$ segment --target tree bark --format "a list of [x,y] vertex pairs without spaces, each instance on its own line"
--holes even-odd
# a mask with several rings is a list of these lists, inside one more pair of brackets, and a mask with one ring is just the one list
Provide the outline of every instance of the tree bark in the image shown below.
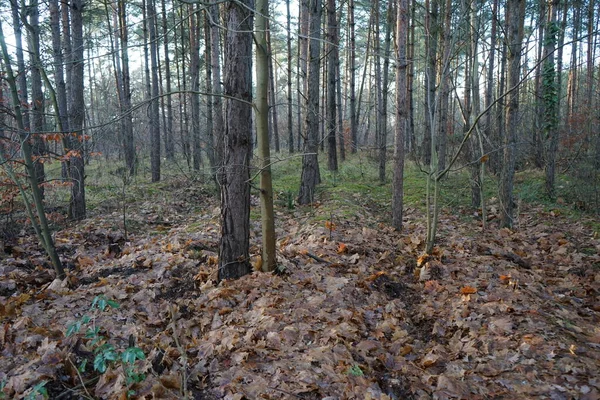
[[350,125],[351,153],[356,153],[358,146],[357,108],[356,105],[356,79],[355,75],[356,67],[356,50],[355,27],[355,5],[354,0],[349,0],[348,7],[349,42],[350,40],[349,56],[350,72],[349,70],[350,102],[350,113],[349,117],[350,121]]
[[169,49],[169,33],[167,21],[166,0],[161,0],[162,21],[162,27],[164,59],[165,75],[166,91],[167,95],[165,100],[166,102],[166,124],[164,133],[165,153],[166,159],[170,161],[175,161],[175,148],[173,126],[173,110],[171,93],[172,89],[171,67]]
[[506,111],[506,128],[504,134],[504,149],[500,188],[500,198],[502,206],[501,221],[501,227],[513,228],[514,223],[514,212],[515,204],[513,194],[514,179],[516,156],[516,144],[518,128],[519,110],[519,92],[518,87],[520,80],[520,66],[524,26],[525,8],[526,0],[507,0],[507,7],[507,54],[508,71],[507,84],[510,91],[508,98],[508,107]]
[[401,230],[403,226],[403,177],[405,153],[404,144],[405,140],[404,136],[408,126],[409,107],[408,100],[407,75],[408,70],[407,49],[408,25],[408,0],[397,0],[396,36],[396,117],[395,136],[394,159],[394,172],[392,186],[392,224],[395,229]]
[[12,104],[19,134],[21,148],[21,152],[32,194],[33,201],[38,219],[40,224],[35,220],[29,200],[22,191],[23,198],[33,226],[45,250],[48,255],[56,273],[57,278],[61,279],[65,279],[65,272],[58,256],[50,230],[44,209],[42,195],[38,183],[35,167],[33,162],[31,146],[29,142],[29,133],[26,129],[24,123],[21,102],[7,47],[2,26],[2,22],[0,19],[0,46],[4,63],[4,69],[6,73],[6,78],[10,91]]
[[268,0],[256,0],[256,8],[257,12],[255,21],[256,53],[256,67],[255,71],[257,79],[256,92],[256,121],[258,152],[258,159],[260,170],[260,193],[262,240],[262,271],[267,272],[273,271],[276,267],[276,240],[274,220],[273,197],[271,170],[271,162],[268,129],[269,106],[267,97],[269,92],[269,86],[274,87],[270,84],[269,71],[272,71],[269,51],[270,47],[268,41],[271,37],[268,33],[269,25],[268,21],[269,15]]
[[210,10],[211,22],[211,61],[212,77],[213,81],[212,86],[212,91],[213,95],[212,100],[213,124],[212,143],[215,149],[215,167],[218,170],[213,172],[218,174],[223,162],[224,144],[224,136],[223,103],[221,95],[223,93],[221,79],[221,56],[220,29],[218,25],[220,18],[219,5],[218,0],[214,0],[215,4],[211,4]]
[[545,152],[545,187],[547,196],[552,200],[556,198],[555,177],[555,168],[558,145],[558,126],[559,122],[558,115],[559,89],[557,86],[556,78],[555,57],[554,53],[557,40],[558,29],[557,20],[557,7],[560,0],[551,0],[549,3],[546,24],[543,55],[544,57],[542,77],[542,90],[543,110],[542,114],[543,122],[543,131],[547,142]]
[[83,144],[86,139],[83,133],[85,112],[84,85],[84,60],[83,25],[83,16],[84,0],[73,0],[70,5],[71,25],[72,54],[71,61],[72,65],[71,76],[71,82],[69,97],[69,112],[70,130],[73,137],[70,152],[70,175],[72,182],[71,190],[70,217],[74,220],[83,220],[86,216],[85,183]]
[[218,280],[235,279],[250,273],[249,252],[250,183],[249,164],[252,147],[251,141],[252,131],[251,123],[252,113],[252,44],[253,16],[250,10],[254,7],[253,0],[241,0],[227,2],[227,21],[225,61],[224,92],[226,96],[226,115],[223,183],[221,185],[221,236],[219,250],[219,261]]
[[306,140],[305,151],[303,158],[301,181],[298,202],[303,205],[313,203],[316,186],[320,181],[318,158],[317,158],[319,131],[319,116],[320,58],[320,46],[321,4],[321,0],[310,0],[309,18],[310,22],[309,33],[310,41],[309,48],[308,71],[308,84],[306,100],[306,111],[305,128]]
[[337,126],[336,115],[337,111],[336,102],[336,61],[339,57],[337,42],[337,28],[336,5],[335,0],[327,0],[327,22],[328,50],[327,63],[328,61],[327,78],[327,126],[328,158],[328,169],[331,171],[338,171],[337,148],[336,138],[337,136]]
[[288,146],[288,150],[289,154],[293,154],[295,150],[294,145],[293,113],[292,90],[292,63],[291,40],[291,21],[290,0],[286,0],[286,10],[287,44],[287,107]]
[[192,153],[193,169],[198,172],[202,162],[200,132],[200,97],[199,97],[200,83],[200,19],[198,11],[195,4],[190,4],[189,7],[190,14],[189,19],[190,26],[189,31],[190,53],[190,90],[191,88],[190,98],[192,133]]

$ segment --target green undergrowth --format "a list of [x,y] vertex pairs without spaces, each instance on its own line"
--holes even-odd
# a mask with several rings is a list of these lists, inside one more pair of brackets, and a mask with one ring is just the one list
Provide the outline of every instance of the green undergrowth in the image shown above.
[[[218,202],[218,191],[210,176],[210,169],[205,165],[201,171],[190,171],[183,160],[163,164],[161,174],[163,179],[156,183],[150,183],[149,165],[140,165],[136,176],[128,177],[123,168],[123,161],[94,158],[86,167],[86,199],[90,216],[120,209],[124,200],[129,210],[134,210],[143,204],[153,209],[161,204],[182,201],[192,203],[197,200],[197,206],[191,207],[190,212],[205,212],[206,205],[200,200],[204,197],[211,197]],[[338,171],[328,171],[326,154],[318,155],[322,182],[316,189],[315,198],[319,211],[313,211],[310,217],[316,220],[329,219],[362,220],[365,214],[376,217],[369,220],[389,223],[391,216],[392,179],[393,167],[391,159],[387,166],[385,183],[379,183],[378,164],[363,151],[356,154],[348,154],[345,162],[340,162]],[[543,170],[526,170],[515,174],[515,199],[519,202],[541,204],[549,211],[556,210],[577,218],[588,213],[589,206],[580,199],[593,198],[598,173],[588,176],[589,187],[584,187],[581,177],[565,174],[557,176],[557,201],[552,201],[545,196]],[[296,204],[301,177],[302,155],[281,153],[273,156],[272,171],[275,208],[278,212],[293,212],[301,207]],[[471,190],[470,172],[468,168],[456,168],[441,181],[439,204],[443,209],[452,210],[471,207]],[[426,201],[426,174],[420,166],[408,160],[405,167],[404,186],[404,207],[424,212]],[[46,188],[46,205],[48,209],[66,213],[71,188],[65,185],[54,185]],[[484,189],[487,205],[498,204],[498,178],[487,172]],[[59,182],[61,174],[60,163],[54,162],[46,166],[47,180]],[[252,194],[258,198],[259,177],[255,168],[252,173]],[[260,207],[253,207],[251,214],[253,220],[260,220]],[[600,232],[600,226],[593,226],[594,231]]]

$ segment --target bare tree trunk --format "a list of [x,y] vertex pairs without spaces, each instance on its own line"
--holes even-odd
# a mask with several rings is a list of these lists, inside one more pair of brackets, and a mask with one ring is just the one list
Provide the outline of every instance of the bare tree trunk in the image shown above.
[[292,87],[292,63],[291,40],[291,23],[290,0],[286,0],[286,16],[287,38],[287,101],[288,105],[287,110],[288,143],[288,151],[290,154],[294,153],[294,140],[293,117]]
[[173,113],[172,98],[171,94],[172,90],[170,57],[169,52],[169,31],[167,21],[166,0],[161,0],[163,45],[164,57],[165,79],[167,96],[165,100],[166,102],[166,123],[164,135],[165,151],[166,160],[175,161],[175,150],[173,126]]
[[309,33],[310,38],[308,68],[308,82],[306,108],[306,118],[305,123],[306,141],[305,152],[303,156],[303,160],[301,181],[298,202],[303,205],[312,203],[314,200],[315,189],[320,180],[319,168],[317,155],[318,147],[319,123],[319,109],[320,47],[321,37],[320,33],[321,17],[321,0],[310,0],[309,18],[310,22]]
[[435,104],[436,95],[437,45],[437,39],[439,30],[438,25],[438,8],[439,10],[438,0],[425,0],[425,8],[426,50],[427,56],[425,75],[425,96],[424,100],[425,116],[425,132],[422,147],[422,162],[426,165],[430,165],[432,154],[432,136],[435,135],[434,128]]
[[396,30],[397,34],[396,57],[396,116],[395,139],[394,162],[394,173],[392,185],[392,224],[395,229],[401,230],[403,225],[403,177],[405,153],[404,144],[405,140],[404,138],[408,125],[408,94],[407,83],[408,61],[406,55],[408,31],[408,0],[397,0],[397,7]]
[[303,117],[307,111],[302,112],[302,108],[307,103],[308,65],[309,27],[309,4],[310,0],[299,0],[299,22],[298,26],[299,32],[298,56],[297,87],[297,112],[298,150],[300,151],[306,146],[307,134],[304,130],[303,124],[304,122]]
[[253,6],[253,0],[239,0],[226,2],[227,12],[227,21],[225,61],[224,93],[227,98],[226,103],[224,163],[224,172],[221,184],[221,236],[219,250],[219,262],[218,279],[236,279],[250,272],[249,254],[250,212],[250,183],[249,164],[252,147],[252,127],[250,123],[252,116],[252,42],[253,18],[251,10]]
[[[207,9],[204,14],[205,17],[204,31],[205,45],[205,80],[206,92],[211,92],[213,84],[212,69],[212,47],[210,21],[211,17]],[[219,167],[215,164],[214,139],[213,137],[214,133],[214,119],[213,102],[210,97],[206,99],[206,130],[207,136],[206,145],[210,166],[214,171]]]
[[218,25],[220,20],[219,4],[218,0],[214,0],[214,4],[210,6],[211,26],[211,42],[210,46],[211,50],[212,88],[213,95],[212,100],[213,123],[212,144],[215,149],[215,163],[216,173],[219,174],[218,169],[222,167],[224,148],[224,135],[223,102],[221,96],[222,92],[221,59],[220,29]]
[[513,193],[516,153],[516,147],[519,113],[519,92],[518,87],[520,79],[520,68],[526,0],[507,0],[507,7],[508,27],[507,34],[508,52],[507,56],[508,66],[508,76],[507,81],[510,92],[508,102],[508,107],[506,111],[506,126],[504,138],[504,153],[501,177],[500,198],[502,206],[501,221],[501,226],[511,228],[514,223],[514,209],[515,205]]
[[70,215],[71,219],[76,220],[83,220],[86,216],[85,183],[83,144],[85,138],[83,133],[85,112],[84,93],[84,61],[83,26],[83,12],[84,4],[83,0],[73,0],[70,5],[71,25],[72,55],[71,59],[72,65],[72,71],[69,101],[69,113],[70,129],[75,140],[71,140],[70,175],[72,182],[71,190]]
[[268,77],[269,81],[269,99],[270,104],[269,108],[271,120],[271,124],[270,125],[275,146],[275,152],[280,153],[280,138],[278,126],[278,107],[276,95],[275,74],[273,63],[273,58],[274,56],[272,50],[270,32],[270,23],[267,21],[267,38],[266,40],[268,49],[267,50],[269,57],[268,67],[269,71]]
[[[493,92],[494,90],[494,73],[496,52],[497,34],[497,18],[498,0],[493,0],[492,9],[490,39],[490,47],[489,58],[486,81],[485,102],[485,107],[488,108],[492,105],[494,98]],[[492,124],[492,119],[493,113],[491,109],[485,114],[485,122],[484,135],[491,139],[494,134],[494,128]],[[497,162],[493,162],[497,159],[495,148],[492,151],[490,159],[490,164],[493,171],[497,165]]]
[[343,117],[342,88],[341,81],[342,81],[341,72],[339,49],[340,43],[340,35],[339,30],[341,26],[341,10],[340,15],[337,24],[338,29],[336,33],[336,42],[333,44],[338,52],[338,55],[335,61],[336,83],[337,112],[337,132],[339,139],[340,158],[342,162],[345,161],[346,155],[346,151],[345,146],[346,146],[344,134]]
[[120,102],[121,122],[125,160],[126,166],[131,176],[136,173],[136,158],[134,142],[133,125],[131,110],[131,90],[129,66],[129,54],[128,49],[129,45],[128,38],[128,29],[125,0],[117,0],[119,36],[120,40],[121,66],[122,70],[117,72],[120,76],[119,82],[122,86],[118,92],[121,96]]
[[[57,278],[61,279],[65,279],[65,273],[59,257],[57,253],[44,210],[42,195],[39,189],[38,181],[32,155],[32,150],[29,141],[29,133],[25,127],[18,90],[15,77],[10,62],[10,58],[5,39],[2,26],[2,22],[0,19],[0,46],[4,63],[4,70],[6,74],[6,80],[9,86],[12,104],[19,134],[21,144],[20,148],[34,204],[39,224],[34,216],[29,198],[25,196],[25,191],[21,189],[21,193],[32,224],[45,250],[48,255],[56,273]],[[3,153],[0,157],[3,158]]]
[[389,73],[391,39],[394,20],[394,0],[388,0],[388,4],[386,14],[386,30],[383,53],[384,59],[382,75],[382,102],[380,110],[380,135],[381,135],[379,151],[379,179],[381,183],[385,183],[386,177],[387,149],[387,134],[388,126],[387,121]]
[[415,121],[414,114],[415,107],[414,100],[414,88],[415,66],[415,28],[416,20],[415,22],[416,9],[415,0],[412,0],[410,10],[411,14],[410,23],[410,30],[407,51],[408,56],[407,57],[409,64],[407,82],[409,112],[408,119],[409,120],[407,130],[405,135],[406,151],[415,151],[416,147]]
[[[188,75],[185,62],[178,57],[174,59],[176,64],[178,96],[179,125],[180,127],[179,131],[181,147],[189,171],[192,165],[191,156],[191,151],[189,137],[189,117],[187,101],[187,83],[186,78]],[[177,24],[177,15],[173,15],[174,20],[173,22],[175,26],[180,25],[179,35],[176,35],[181,41],[175,40],[175,54],[179,52],[183,53],[187,52],[185,44],[185,37],[190,36],[185,33],[185,22]],[[184,4],[179,4],[179,15],[184,14]],[[188,26],[189,28],[189,18],[187,18]]]
[[256,104],[256,122],[258,149],[258,160],[260,167],[260,189],[261,211],[262,243],[262,271],[267,272],[273,271],[276,267],[276,237],[274,223],[273,195],[271,171],[271,163],[268,130],[268,124],[269,106],[267,97],[270,85],[272,95],[274,86],[272,82],[273,77],[269,78],[269,71],[273,69],[269,43],[270,37],[268,32],[269,26],[268,20],[269,16],[268,0],[256,0],[256,27],[255,31],[256,43],[256,67],[255,71],[257,79],[256,91],[257,95]]
[[538,168],[543,168],[544,164],[544,141],[541,117],[543,108],[541,92],[542,88],[542,62],[544,37],[546,33],[545,29],[546,24],[541,22],[545,19],[546,11],[546,0],[540,0],[538,3],[538,13],[539,23],[538,30],[537,59],[537,63],[535,69],[534,87],[535,105],[535,112],[532,121],[533,159],[534,165]]
[[[32,0],[29,6],[28,40],[28,48],[30,56],[31,72],[31,93],[32,97],[31,108],[31,131],[33,134],[33,140],[32,151],[35,158],[34,165],[39,186],[40,185],[45,181],[45,174],[43,158],[46,154],[46,146],[42,136],[44,131],[45,119],[44,95],[42,89],[42,84],[41,69],[44,67],[39,63],[40,47],[39,6],[37,0]],[[40,186],[40,190],[43,199],[44,193],[44,187]]]
[[189,34],[190,40],[190,75],[191,103],[190,101],[192,124],[192,158],[194,170],[198,171],[202,163],[200,132],[200,97],[199,97],[200,83],[200,19],[198,11],[194,4],[189,5],[190,11],[190,30]]
[[336,0],[327,0],[327,20],[328,52],[327,60],[328,64],[327,75],[327,130],[328,152],[328,169],[334,172],[338,170],[337,150],[336,135],[337,137],[336,126],[337,126],[336,115],[337,110],[336,105],[336,61],[339,57],[337,42],[337,29]]
[[356,51],[355,28],[354,13],[355,15],[355,5],[354,0],[349,0],[348,7],[348,22],[350,30],[349,41],[350,39],[349,59],[350,69],[349,73],[350,83],[350,127],[351,149],[351,153],[356,153],[358,146],[358,137],[356,97],[356,79],[355,75],[356,67]]

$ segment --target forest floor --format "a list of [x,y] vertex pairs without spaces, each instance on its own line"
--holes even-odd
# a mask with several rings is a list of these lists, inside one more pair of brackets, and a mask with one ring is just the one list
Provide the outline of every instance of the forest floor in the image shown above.
[[[473,211],[460,205],[442,208],[438,244],[433,254],[424,257],[425,218],[420,205],[406,207],[404,231],[396,233],[387,222],[389,203],[374,191],[357,191],[342,182],[319,192],[319,202],[309,208],[290,205],[283,190],[276,206],[279,274],[255,272],[238,280],[215,284],[219,233],[219,204],[214,192],[180,178],[165,183],[137,187],[126,212],[129,227],[126,237],[119,196],[97,205],[85,221],[75,224],[64,223],[54,238],[68,271],[68,280],[57,283],[34,236],[21,233],[5,246],[0,261],[0,398],[103,399],[182,399],[346,399],[600,399],[600,249],[597,220],[544,205],[521,204],[516,229],[497,229],[493,200],[489,209],[492,220],[485,231]],[[251,252],[256,262],[260,233],[257,199],[253,197]]]

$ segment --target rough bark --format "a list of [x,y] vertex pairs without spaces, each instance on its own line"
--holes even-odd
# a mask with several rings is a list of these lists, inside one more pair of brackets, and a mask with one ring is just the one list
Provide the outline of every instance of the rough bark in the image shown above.
[[192,158],[194,170],[199,171],[202,162],[200,132],[200,97],[199,97],[200,83],[200,19],[198,11],[194,4],[190,4],[189,7],[190,14],[189,19],[190,29],[189,27],[190,57],[190,65],[189,70],[191,95],[190,96],[191,120],[192,130],[191,134],[192,138]]
[[514,223],[514,211],[515,205],[513,193],[516,155],[516,142],[518,135],[519,103],[519,92],[518,87],[520,79],[520,66],[523,36],[523,29],[525,13],[525,0],[507,0],[507,28],[507,61],[508,67],[507,86],[511,91],[508,97],[508,106],[506,112],[506,125],[504,137],[504,149],[500,188],[500,198],[502,207],[501,218],[501,226],[511,228]]
[[356,50],[355,27],[355,21],[354,17],[355,13],[355,5],[354,0],[349,0],[348,7],[349,42],[350,40],[349,56],[350,72],[349,70],[350,102],[350,113],[349,117],[350,121],[350,125],[351,153],[356,153],[358,146],[358,133],[356,109],[356,80],[355,76],[356,66]]
[[306,111],[305,128],[306,140],[305,151],[303,157],[301,181],[298,202],[303,205],[313,203],[316,185],[320,182],[319,168],[317,154],[318,149],[319,119],[320,55],[320,49],[321,37],[320,33],[321,17],[321,0],[310,0],[309,18],[310,22],[309,33],[310,41],[309,48],[308,71],[308,84],[306,100]]
[[294,140],[293,117],[292,87],[292,63],[291,40],[291,21],[290,0],[286,0],[286,16],[287,38],[287,116],[288,138],[288,151],[290,154],[294,153]]
[[403,177],[405,154],[404,139],[408,125],[409,108],[408,99],[407,76],[408,69],[407,50],[408,22],[408,0],[397,0],[396,35],[396,115],[394,159],[394,172],[392,186],[392,224],[395,229],[401,230],[403,225]]
[[172,91],[172,87],[171,68],[169,48],[169,32],[167,22],[166,0],[161,0],[162,22],[163,47],[164,55],[164,62],[166,91],[167,95],[165,100],[166,104],[166,121],[164,134],[165,154],[167,160],[172,161],[175,159],[175,147],[173,127],[173,111],[172,98],[170,94]]
[[268,126],[269,108],[268,100],[269,86],[271,86],[271,94],[274,85],[270,82],[269,72],[271,68],[270,46],[268,42],[270,38],[268,32],[269,26],[268,21],[269,15],[268,0],[256,0],[256,27],[255,31],[256,43],[256,67],[255,71],[257,80],[256,89],[256,122],[258,153],[258,159],[260,170],[260,195],[262,239],[262,270],[266,272],[273,271],[276,267],[276,240],[274,219],[273,196],[271,169],[271,163]]
[[213,123],[212,144],[215,150],[215,166],[218,170],[222,165],[224,146],[223,133],[224,129],[222,92],[221,73],[221,56],[220,29],[218,25],[220,18],[218,0],[214,0],[214,4],[210,6],[211,26],[211,61],[212,77],[213,81],[212,86],[212,91],[214,95],[212,98]]
[[328,159],[328,169],[331,171],[338,171],[337,148],[336,138],[337,136],[337,129],[336,113],[338,112],[336,102],[336,61],[339,57],[337,42],[337,29],[336,6],[335,0],[327,0],[327,22],[328,50],[327,61],[328,65],[327,74],[327,127]]
[[68,113],[72,138],[70,153],[70,177],[72,181],[70,207],[70,217],[74,220],[83,220],[86,216],[85,185],[84,156],[84,148],[83,144],[86,139],[83,134],[85,113],[84,86],[84,54],[83,31],[83,16],[84,0],[73,0],[70,5],[72,53],[71,60],[72,66]]
[[235,279],[247,274],[251,271],[249,260],[249,231],[250,199],[249,164],[252,146],[251,142],[252,128],[250,123],[252,116],[252,42],[253,16],[250,11],[254,5],[252,0],[240,0],[227,2],[227,23],[225,60],[224,93],[227,97],[226,104],[226,115],[223,181],[221,185],[221,236],[219,250],[219,263],[218,280]]

